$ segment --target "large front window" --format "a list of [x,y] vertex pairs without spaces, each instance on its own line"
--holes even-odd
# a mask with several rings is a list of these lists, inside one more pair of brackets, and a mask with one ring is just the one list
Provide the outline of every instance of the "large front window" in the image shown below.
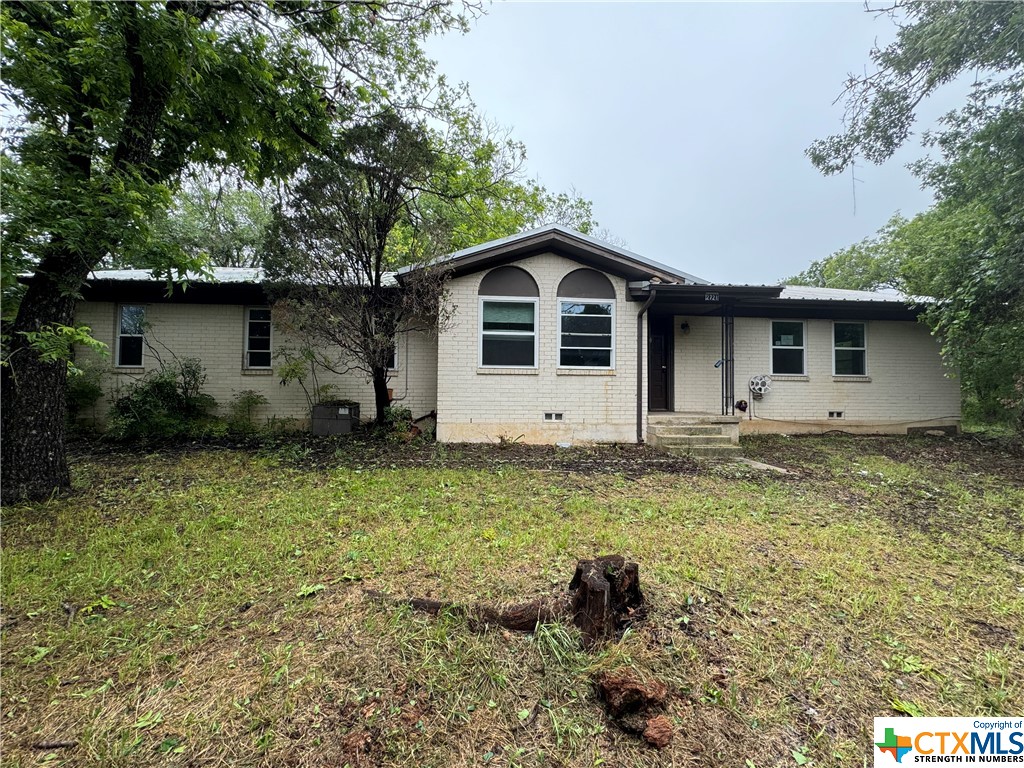
[[800,321],[772,321],[772,374],[779,375],[805,375],[805,356],[804,323]]
[[614,338],[613,330],[614,320],[614,303],[590,300],[573,300],[559,299],[560,319],[559,365],[565,367],[590,367],[613,368]]
[[481,365],[485,367],[535,367],[537,339],[536,327],[537,301],[532,299],[481,299]]
[[846,375],[857,376],[866,376],[866,336],[864,323],[835,322],[833,326],[834,340],[834,374],[838,376]]
[[118,315],[118,326],[116,366],[121,367],[143,367],[143,360],[145,307],[140,305],[120,305]]

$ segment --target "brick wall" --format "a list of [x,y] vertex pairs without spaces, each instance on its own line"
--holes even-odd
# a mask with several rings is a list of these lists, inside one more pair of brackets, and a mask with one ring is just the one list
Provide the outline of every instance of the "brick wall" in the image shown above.
[[[771,320],[763,318],[735,318],[735,368],[736,398],[752,401],[754,419],[743,421],[744,430],[800,431],[802,421],[813,431],[830,428],[868,431],[876,428],[900,432],[911,426],[956,424],[960,416],[959,380],[950,376],[951,370],[943,364],[938,343],[922,323],[910,321],[866,321],[867,373],[865,377],[833,376],[832,320],[805,319],[805,376],[773,376],[772,390],[760,401],[753,401],[746,386],[752,376],[771,373]],[[716,412],[720,411],[721,374],[714,366],[721,354],[721,319],[716,317],[677,317],[675,327],[686,321],[690,327],[689,334],[675,333],[675,384],[676,410]],[[829,411],[843,412],[840,419],[829,419]]]
[[[532,276],[539,289],[537,326],[538,340],[538,366],[533,370],[479,368],[479,285],[486,272],[469,275],[451,281],[449,288],[456,312],[453,324],[438,337],[438,440],[449,442],[492,442],[504,437],[534,443],[579,442],[636,442],[636,314],[640,305],[627,300],[626,280],[608,274],[616,293],[614,333],[614,370],[563,369],[558,366],[559,308],[556,295],[562,277],[582,266],[577,262],[549,253],[514,262]],[[544,422],[544,412],[561,412],[565,421],[559,423]]]
[[[159,369],[161,360],[168,362],[175,358],[198,357],[206,369],[207,381],[204,390],[219,402],[221,415],[226,414],[231,399],[240,391],[253,390],[264,395],[270,403],[259,408],[255,416],[258,423],[271,416],[307,420],[309,415],[306,396],[297,381],[283,387],[274,370],[248,370],[244,368],[245,307],[240,305],[213,305],[157,303],[146,305],[147,334],[142,369],[119,370],[114,364],[117,304],[108,302],[81,302],[76,309],[76,321],[91,326],[94,336],[109,346],[110,357],[99,358],[86,351],[79,353],[79,358],[103,370],[103,383],[110,396],[147,373]],[[395,404],[409,407],[416,418],[435,409],[436,401],[436,337],[412,332],[399,335],[398,367],[388,383],[394,391]],[[372,418],[374,411],[373,388],[360,371],[342,375],[318,373],[319,384],[337,384],[335,396],[359,401],[363,419]],[[110,405],[110,397],[101,400],[91,413],[83,414],[86,419],[102,425]],[[295,342],[274,328],[272,346],[274,353]]]

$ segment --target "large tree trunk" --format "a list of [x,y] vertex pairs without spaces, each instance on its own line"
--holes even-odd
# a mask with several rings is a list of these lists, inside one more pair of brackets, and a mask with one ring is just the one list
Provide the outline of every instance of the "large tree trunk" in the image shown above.
[[66,394],[67,361],[43,362],[22,333],[37,331],[50,324],[72,325],[75,302],[73,296],[44,271],[40,270],[26,292],[11,330],[9,363],[0,374],[2,394],[2,500],[4,504],[45,499],[55,492],[69,489],[70,481],[65,449],[67,407]]
[[391,405],[388,389],[388,379],[386,370],[374,368],[372,376],[372,380],[375,400],[375,418],[378,425],[383,424],[385,419],[385,410]]

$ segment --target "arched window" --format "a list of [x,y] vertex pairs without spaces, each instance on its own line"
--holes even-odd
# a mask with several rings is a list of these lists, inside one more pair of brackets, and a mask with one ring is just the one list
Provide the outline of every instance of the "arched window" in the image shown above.
[[533,368],[537,366],[537,311],[539,292],[536,282],[527,272],[517,267],[506,266],[494,269],[484,276],[479,286],[480,304],[480,367]]
[[614,368],[615,291],[609,279],[602,273],[589,269],[578,269],[565,276],[558,287],[559,323],[559,365],[563,367]]

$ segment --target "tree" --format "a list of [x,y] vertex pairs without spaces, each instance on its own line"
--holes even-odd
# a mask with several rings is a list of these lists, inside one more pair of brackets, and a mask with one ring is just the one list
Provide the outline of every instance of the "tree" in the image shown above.
[[888,249],[889,241],[893,233],[899,230],[907,221],[897,213],[878,234],[832,254],[824,259],[814,262],[805,270],[782,281],[787,284],[871,291],[887,288],[898,288],[902,286],[898,265]]
[[22,128],[5,149],[4,275],[8,264],[31,264],[33,274],[7,335],[2,374],[3,409],[2,500],[41,499],[70,485],[64,446],[65,362],[42,357],[34,340],[72,325],[76,295],[90,271],[112,253],[132,262],[134,254],[145,254],[149,265],[172,275],[195,265],[180,249],[156,247],[151,237],[153,213],[169,204],[171,190],[189,162],[238,168],[253,181],[287,172],[300,152],[323,141],[331,120],[357,114],[375,89],[399,99],[402,82],[428,80],[432,71],[418,44],[426,35],[465,23],[443,0],[366,3],[361,0],[247,1],[153,0],[142,2],[5,2],[0,8],[3,35],[3,97],[22,120]]
[[272,190],[247,183],[235,174],[210,174],[201,169],[181,186],[168,211],[159,213],[153,225],[155,242],[174,243],[191,259],[205,259],[212,267],[258,267],[261,261],[261,250],[272,216]]
[[360,369],[373,384],[377,423],[382,423],[390,401],[387,384],[396,337],[400,331],[435,330],[444,324],[444,275],[440,269],[427,266],[404,277],[399,288],[393,274],[400,266],[419,262],[428,263],[435,254],[428,222],[419,219],[414,204],[442,163],[427,128],[408,122],[392,110],[385,110],[376,117],[344,129],[326,152],[309,158],[285,205],[276,210],[264,264],[265,276],[279,325],[307,340],[310,347],[321,351],[315,362],[337,374]]
[[945,353],[959,366],[965,382],[987,409],[1000,402],[1015,414],[1019,427],[1024,431],[1024,124],[1024,3],[902,2],[880,12],[891,13],[900,26],[894,43],[870,52],[876,71],[864,76],[851,76],[845,89],[846,113],[843,133],[814,143],[807,154],[824,173],[839,173],[859,155],[877,163],[885,161],[910,137],[920,101],[964,73],[977,73],[968,103],[943,117],[937,129],[924,133],[925,144],[938,150],[938,158],[926,158],[911,167],[935,193],[935,206],[910,221],[899,223],[868,249],[868,269],[890,270],[905,291],[937,298],[923,316],[943,341]]

